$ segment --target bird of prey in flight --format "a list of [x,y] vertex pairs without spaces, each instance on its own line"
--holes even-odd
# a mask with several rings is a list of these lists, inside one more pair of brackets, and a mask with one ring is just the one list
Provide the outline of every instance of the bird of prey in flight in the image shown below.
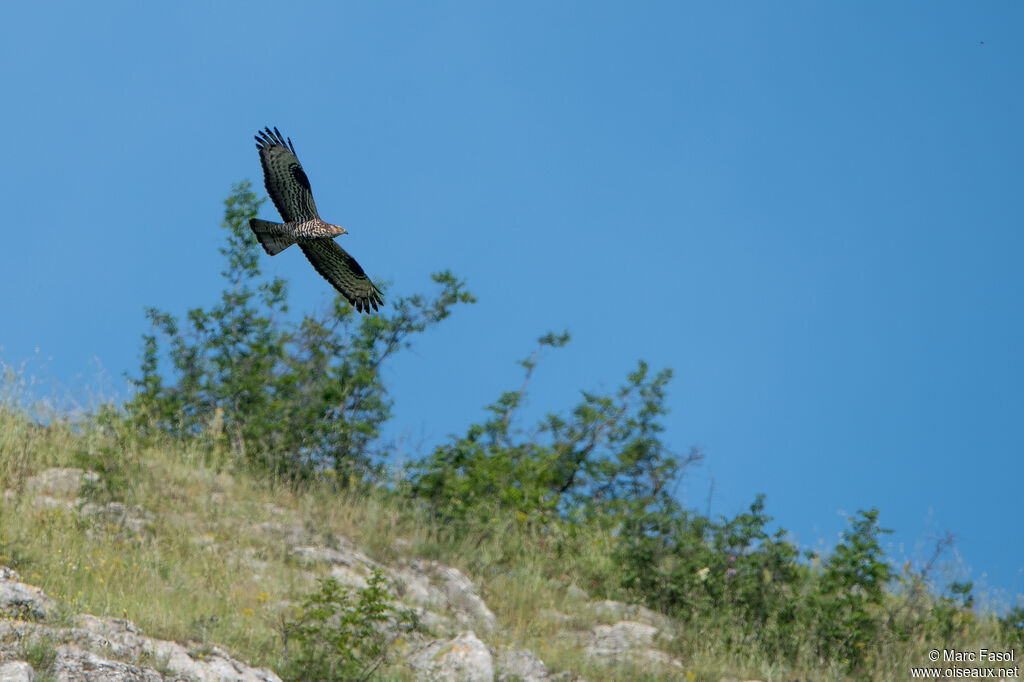
[[381,294],[354,258],[335,242],[334,238],[348,232],[345,228],[324,222],[320,217],[315,206],[310,183],[296,155],[290,137],[286,142],[276,127],[272,130],[268,127],[255,136],[264,175],[265,188],[285,223],[275,223],[254,218],[250,220],[250,227],[266,252],[272,257],[296,242],[314,268],[359,312],[376,311],[383,302]]

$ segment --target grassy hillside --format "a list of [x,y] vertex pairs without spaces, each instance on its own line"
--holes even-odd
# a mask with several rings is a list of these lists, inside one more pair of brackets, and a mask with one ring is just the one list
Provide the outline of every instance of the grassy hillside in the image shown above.
[[[716,680],[728,674],[767,679],[845,679],[842,662],[816,659],[812,633],[786,664],[767,661],[756,645],[744,648],[744,624],[731,622],[725,608],[720,621],[687,624],[666,649],[686,667],[658,672],[606,667],[587,658],[566,632],[595,624],[580,590],[593,587],[592,575],[612,572],[613,533],[593,533],[562,543],[556,554],[549,539],[512,520],[496,518],[490,528],[471,535],[453,534],[417,517],[406,504],[381,490],[341,491],[327,480],[288,485],[250,471],[227,453],[174,443],[146,444],[123,430],[89,421],[72,425],[55,422],[44,428],[9,408],[0,411],[0,488],[8,492],[0,503],[0,565],[10,565],[62,603],[65,614],[87,613],[128,618],[155,637],[227,648],[242,659],[277,670],[285,669],[280,627],[290,608],[313,590],[317,568],[297,562],[291,549],[294,542],[329,542],[335,534],[348,538],[382,564],[395,563],[403,557],[432,557],[459,568],[473,579],[500,623],[488,645],[513,644],[531,649],[554,670],[572,671],[589,679],[655,679]],[[924,630],[906,639],[877,642],[878,652],[867,672],[872,680],[905,679],[910,665],[924,665],[927,650],[941,645],[962,650],[1008,647],[1007,632],[995,618],[957,609],[953,617],[958,631],[943,636]],[[122,502],[144,520],[138,528],[83,517],[67,507],[35,504],[26,484],[37,473],[53,467],[77,467],[98,472],[99,480],[84,487],[78,504]],[[889,593],[885,603],[892,613],[913,607],[921,620],[939,617],[932,596],[913,606],[903,596]],[[378,672],[383,678],[412,679],[412,673],[399,662]],[[592,599],[623,594],[590,594]]]
[[[113,432],[91,423],[37,425],[16,412],[0,409],[0,489],[8,491],[0,503],[0,565],[9,565],[62,603],[65,619],[79,612],[130,619],[153,637],[224,647],[253,664],[279,670],[284,667],[281,626],[289,610],[313,590],[316,570],[296,561],[291,549],[294,542],[329,542],[337,534],[350,539],[382,563],[395,562],[400,556],[437,558],[475,574],[490,607],[499,615],[503,631],[492,641],[532,645],[552,668],[582,671],[591,668],[570,643],[559,644],[550,637],[565,628],[561,620],[545,619],[544,610],[572,610],[573,597],[565,590],[576,570],[568,562],[559,582],[545,579],[551,560],[527,548],[531,542],[509,526],[507,535],[455,539],[404,511],[386,496],[369,491],[341,492],[327,482],[306,483],[299,487],[252,476],[236,462],[172,445],[142,446],[128,434]],[[56,467],[76,467],[101,473],[98,483],[83,487],[84,497],[72,506],[115,501],[140,508],[148,521],[139,532],[100,520],[86,520],[69,508],[36,504],[25,484],[37,473]],[[413,679],[406,667],[394,665],[380,676]],[[589,679],[615,679],[620,673],[597,668]],[[501,566],[509,554],[522,550],[515,567]],[[598,546],[589,561],[602,561]]]

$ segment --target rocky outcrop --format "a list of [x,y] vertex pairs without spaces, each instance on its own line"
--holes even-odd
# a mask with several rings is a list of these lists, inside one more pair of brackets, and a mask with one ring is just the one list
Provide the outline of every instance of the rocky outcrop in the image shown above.
[[495,666],[497,673],[496,682],[545,682],[552,679],[545,664],[531,652],[525,649],[517,649],[509,647],[500,647],[495,657]]
[[100,476],[96,472],[70,467],[48,469],[25,480],[25,492],[39,501],[49,498],[64,500],[76,498],[85,484],[94,484],[100,481]]
[[437,640],[430,642],[416,651],[408,657],[408,663],[417,673],[418,678],[438,682],[493,682],[495,678],[494,659],[490,649],[471,631],[466,631],[450,640]]
[[635,662],[647,662],[682,667],[682,663],[654,647],[654,638],[658,631],[654,626],[632,621],[621,621],[611,625],[599,625],[593,628],[591,640],[584,649],[584,653],[592,657],[610,662],[628,661]]
[[479,595],[473,583],[457,569],[431,561],[417,559],[389,572],[398,585],[398,592],[404,600],[431,609],[444,611],[451,615],[459,625],[477,628],[486,634],[494,631],[497,619]]
[[671,618],[640,605],[610,600],[587,602],[587,611],[603,620],[614,622],[628,620],[641,622],[656,627],[663,636],[670,639],[675,635],[676,623]]
[[56,678],[62,682],[165,682],[176,679],[165,676],[153,668],[137,666],[103,657],[74,645],[65,645],[57,648],[57,656],[52,667],[52,672]]
[[56,603],[39,588],[22,582],[19,573],[7,567],[0,567],[0,613],[11,618],[22,618],[45,619],[54,613],[56,609]]
[[[26,479],[23,486],[25,495],[33,507],[41,508],[58,508],[77,513],[82,517],[104,528],[112,527],[137,535],[150,528],[153,521],[153,515],[141,507],[126,505],[120,502],[101,504],[89,502],[81,496],[86,487],[100,483],[100,476],[95,472],[72,467],[50,468]],[[4,494],[5,498],[12,500],[17,498],[15,491],[7,490]]]
[[141,507],[136,505],[129,506],[119,502],[111,502],[104,505],[89,503],[83,504],[79,509],[80,515],[90,519],[104,527],[112,527],[136,534],[140,534],[149,529],[153,521],[153,515]]
[[[248,666],[217,647],[206,647],[201,658],[195,656],[182,644],[147,637],[135,624],[127,620],[83,615],[76,616],[72,627],[49,624],[57,612],[56,603],[39,588],[23,583],[16,571],[0,566],[0,595],[14,595],[15,615],[7,609],[8,620],[0,620],[0,659],[11,658],[0,666],[0,680],[33,680],[36,672],[26,661],[17,660],[23,642],[43,639],[55,643],[55,657],[47,672],[63,682],[164,682],[169,680],[195,682],[282,682],[273,671]],[[141,660],[160,661],[163,673],[150,666],[137,664]]]
[[187,679],[200,681],[227,680],[234,682],[274,682],[279,680],[278,676],[270,671],[260,668],[251,668],[234,659],[225,651],[217,647],[206,647],[201,658],[194,657],[187,648],[176,642],[152,639],[145,636],[135,624],[127,620],[84,615],[77,618],[78,632],[88,633],[88,639],[92,644],[106,647],[119,658],[142,658],[147,656],[165,662],[166,668]]
[[318,546],[298,546],[292,548],[292,555],[295,560],[306,565],[325,563],[329,565],[328,575],[337,579],[342,584],[356,589],[367,587],[366,577],[375,569],[385,569],[353,546],[349,540],[340,536],[333,536],[334,547]]
[[35,672],[31,666],[27,662],[21,661],[8,661],[4,663],[0,663],[0,682],[34,682],[36,677]]
[[422,622],[432,630],[450,630],[453,624],[458,627],[475,629],[486,634],[494,631],[497,624],[495,616],[480,596],[473,582],[457,569],[430,560],[416,559],[392,568],[379,564],[360,551],[346,538],[335,536],[332,547],[299,545],[292,549],[292,558],[305,565],[328,564],[328,574],[344,585],[355,588],[365,587],[367,577],[375,570],[380,570],[390,578],[399,599],[408,606],[413,607]]

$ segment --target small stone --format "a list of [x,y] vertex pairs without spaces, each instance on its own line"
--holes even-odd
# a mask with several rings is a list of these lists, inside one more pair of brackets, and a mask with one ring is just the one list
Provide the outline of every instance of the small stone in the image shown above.
[[541,660],[528,650],[505,647],[498,648],[496,659],[496,667],[498,671],[497,682],[547,682],[550,678],[549,671]]
[[56,602],[47,595],[41,588],[20,582],[20,576],[12,570],[4,567],[0,577],[0,611],[14,618],[24,618],[45,619],[56,611]]
[[36,677],[35,672],[31,665],[23,661],[8,661],[0,664],[0,682],[33,682]]
[[100,478],[98,473],[72,467],[51,468],[27,479],[25,483],[26,490],[32,495],[71,499],[77,497],[84,483],[96,483]]
[[494,661],[490,650],[475,635],[472,631],[467,631],[448,641],[438,640],[428,644],[409,657],[408,662],[419,674],[418,678],[438,682],[494,682]]

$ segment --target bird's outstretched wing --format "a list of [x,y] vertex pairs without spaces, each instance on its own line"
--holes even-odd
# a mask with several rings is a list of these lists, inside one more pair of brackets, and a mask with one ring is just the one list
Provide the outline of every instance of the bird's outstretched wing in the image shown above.
[[266,190],[284,221],[300,223],[319,217],[314,201],[309,181],[296,155],[290,139],[286,141],[276,128],[272,130],[268,127],[255,137],[263,171]]
[[320,239],[300,244],[302,250],[310,262],[319,273],[341,293],[358,312],[368,312],[371,307],[375,312],[382,303],[381,293],[367,276],[356,260],[332,239]]

